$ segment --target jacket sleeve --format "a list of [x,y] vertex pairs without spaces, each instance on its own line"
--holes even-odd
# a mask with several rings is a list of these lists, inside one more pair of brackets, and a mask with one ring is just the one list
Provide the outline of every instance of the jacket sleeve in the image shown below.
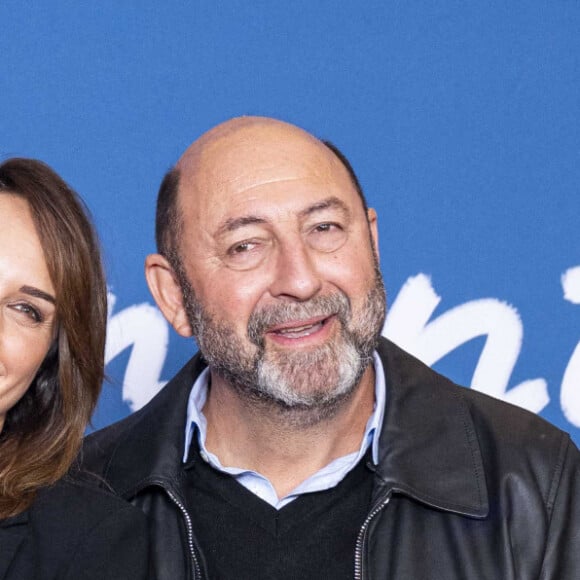
[[555,478],[548,501],[548,508],[551,512],[550,522],[545,554],[540,580],[578,580],[580,576],[580,453],[570,439],[566,436],[566,447],[558,477]]
[[60,578],[67,580],[153,580],[149,572],[149,564],[148,559],[149,543],[146,517],[141,511],[128,504],[123,509],[110,513],[93,527],[83,540],[79,544],[75,554],[71,554],[66,570]]

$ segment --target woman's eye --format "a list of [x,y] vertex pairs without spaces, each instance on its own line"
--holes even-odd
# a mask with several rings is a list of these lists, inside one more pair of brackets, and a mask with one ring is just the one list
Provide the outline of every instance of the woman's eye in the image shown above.
[[24,303],[18,303],[13,306],[13,309],[23,314],[29,318],[35,323],[39,323],[43,322],[43,317],[40,311],[31,305]]

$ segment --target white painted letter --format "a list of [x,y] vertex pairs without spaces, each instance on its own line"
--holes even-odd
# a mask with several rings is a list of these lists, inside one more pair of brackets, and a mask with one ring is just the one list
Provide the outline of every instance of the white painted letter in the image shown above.
[[128,347],[133,346],[126,369],[123,382],[123,400],[129,403],[132,411],[136,411],[148,402],[164,385],[159,379],[166,356],[169,337],[168,324],[158,310],[152,305],[145,303],[131,306],[113,315],[112,311],[117,297],[109,292],[109,309],[108,332],[105,355],[105,364],[107,364]]
[[396,299],[389,313],[383,333],[430,366],[461,345],[476,337],[487,336],[486,341],[471,381],[472,388],[536,412],[541,411],[549,401],[546,381],[541,378],[525,381],[508,390],[509,380],[521,349],[523,327],[516,309],[507,303],[491,298],[471,301],[451,309],[429,322],[431,316],[441,299],[435,292],[427,275],[419,274],[408,279]]
[[[561,406],[564,414],[568,420],[576,427],[580,427],[580,341],[574,350],[563,376],[560,398]],[[564,298],[574,304],[580,304],[580,265],[567,270],[562,276],[561,280],[564,293]]]

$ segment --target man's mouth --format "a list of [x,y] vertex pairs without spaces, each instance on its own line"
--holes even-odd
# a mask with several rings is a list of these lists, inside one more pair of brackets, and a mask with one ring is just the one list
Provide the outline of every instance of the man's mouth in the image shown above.
[[297,339],[306,337],[320,331],[334,316],[327,317],[306,321],[302,321],[298,323],[287,323],[283,325],[279,325],[268,330],[268,333],[291,339]]

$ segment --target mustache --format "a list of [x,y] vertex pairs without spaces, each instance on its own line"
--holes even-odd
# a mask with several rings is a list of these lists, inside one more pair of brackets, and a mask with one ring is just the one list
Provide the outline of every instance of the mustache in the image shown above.
[[331,295],[315,297],[305,302],[282,302],[278,304],[263,307],[253,312],[250,316],[247,330],[250,341],[259,347],[263,347],[265,332],[273,326],[297,320],[322,316],[327,317],[336,314],[343,326],[348,322],[351,311],[351,306],[348,298],[343,292],[337,292]]

